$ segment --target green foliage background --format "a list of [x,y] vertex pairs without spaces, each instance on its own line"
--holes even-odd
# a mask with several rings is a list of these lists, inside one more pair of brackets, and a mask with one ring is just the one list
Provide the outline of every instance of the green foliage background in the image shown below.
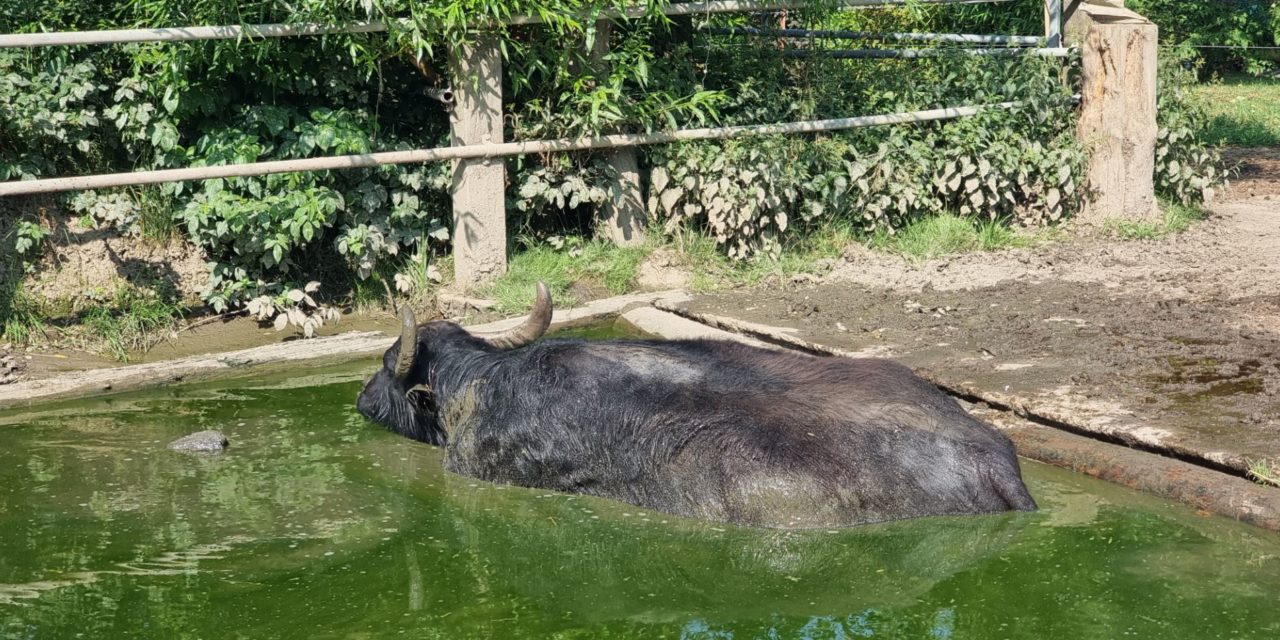
[[1256,73],[1275,68],[1280,52],[1264,50],[1249,50],[1248,47],[1274,47],[1280,44],[1280,4],[1273,0],[1128,0],[1125,6],[1146,16],[1159,26],[1162,43],[1172,46],[1185,45],[1198,47],[1213,45],[1199,50],[1207,71],[1245,70]]
[[[726,15],[668,20],[660,15],[661,3],[647,3],[649,15],[599,31],[591,15],[624,4],[619,0],[299,0],[181,0],[62,0],[46,3],[0,0],[0,32],[278,22],[384,20],[391,32],[263,40],[0,50],[0,179],[223,164],[447,145],[448,113],[425,92],[448,85],[446,51],[485,33],[500,39],[506,61],[504,96],[509,139],[531,139],[712,124],[746,124],[880,113],[1017,100],[1020,107],[963,120],[827,134],[708,142],[644,149],[643,163],[654,169],[650,209],[666,230],[706,233],[734,258],[775,257],[812,229],[835,221],[862,234],[890,233],[916,219],[945,212],[1038,226],[1069,216],[1081,204],[1083,151],[1073,135],[1072,82],[1058,59],[949,55],[927,60],[840,60],[786,57],[776,39],[708,35],[700,25],[777,26],[779,15]],[[446,253],[450,241],[447,164],[239,178],[70,195],[62,200],[68,215],[127,234],[163,239],[175,235],[203,249],[214,274],[200,296],[215,310],[237,307],[263,295],[281,297],[310,279],[323,281],[330,296],[375,281],[385,289],[425,272],[430,257]],[[615,176],[596,154],[574,154],[510,159],[509,217],[516,245],[534,246],[563,235],[590,235],[592,212],[611,196]],[[913,30],[1036,34],[1042,29],[1039,0],[993,6],[908,6],[888,11],[788,11],[788,26],[894,31]],[[36,219],[6,220],[6,237],[27,256],[39,252],[44,230]],[[487,28],[514,14],[538,14],[544,25]],[[811,40],[791,46],[817,50],[865,45]],[[592,56],[606,42],[608,55]]]

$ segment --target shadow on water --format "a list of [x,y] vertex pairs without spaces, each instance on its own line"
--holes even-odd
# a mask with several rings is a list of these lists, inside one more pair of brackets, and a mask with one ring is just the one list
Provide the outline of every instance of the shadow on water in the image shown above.
[[[348,368],[300,371],[294,376],[198,386],[0,414],[0,636],[20,638],[107,637],[181,638],[444,637],[830,638],[1273,637],[1280,628],[1280,542],[1272,535],[1052,468],[1025,462],[1027,480],[1043,508],[1039,513],[904,521],[844,530],[789,532],[745,529],[688,521],[602,500],[485,484],[442,472],[439,450],[403,440],[362,421],[351,403],[371,362]],[[206,427],[222,429],[233,445],[220,456],[188,456],[164,450],[169,440]]]

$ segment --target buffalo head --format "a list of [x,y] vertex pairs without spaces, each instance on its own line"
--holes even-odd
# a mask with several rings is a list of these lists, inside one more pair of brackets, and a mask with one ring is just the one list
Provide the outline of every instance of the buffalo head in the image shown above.
[[531,313],[523,323],[513,329],[492,335],[473,335],[455,323],[446,321],[435,321],[419,325],[407,305],[400,310],[401,328],[400,338],[384,354],[382,368],[367,380],[357,399],[357,409],[363,416],[403,436],[436,445],[444,445],[446,435],[437,418],[434,389],[438,383],[437,375],[442,361],[464,362],[470,354],[491,354],[522,347],[540,338],[549,326],[552,314],[552,301],[546,284],[538,283],[536,299]]

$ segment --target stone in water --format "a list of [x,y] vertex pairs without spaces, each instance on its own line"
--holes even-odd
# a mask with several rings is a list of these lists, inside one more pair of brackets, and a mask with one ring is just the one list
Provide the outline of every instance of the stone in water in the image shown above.
[[187,435],[172,442],[168,445],[169,449],[177,451],[200,452],[220,452],[229,445],[229,441],[221,432],[214,430],[206,430]]

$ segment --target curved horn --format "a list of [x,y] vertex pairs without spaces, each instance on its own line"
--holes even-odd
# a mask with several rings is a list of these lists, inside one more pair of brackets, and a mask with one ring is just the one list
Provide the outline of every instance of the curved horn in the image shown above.
[[532,309],[526,320],[520,325],[510,330],[489,336],[479,336],[490,345],[501,350],[515,349],[526,345],[540,338],[547,330],[550,324],[553,310],[551,297],[548,287],[540,281],[537,285],[536,298]]
[[413,312],[407,304],[400,309],[400,315],[402,326],[399,342],[400,348],[395,365],[394,375],[397,380],[404,381],[413,367],[416,354],[417,338],[417,325]]

